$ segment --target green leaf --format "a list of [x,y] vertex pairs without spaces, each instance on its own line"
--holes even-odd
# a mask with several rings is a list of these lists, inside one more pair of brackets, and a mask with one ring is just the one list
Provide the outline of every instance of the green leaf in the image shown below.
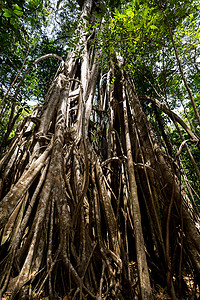
[[11,10],[4,8],[3,9],[4,13],[3,16],[10,18],[8,17],[12,17],[12,15],[13,15]]
[[30,109],[25,107],[24,109],[28,114],[30,111]]
[[15,22],[15,18],[11,18],[10,23],[13,25]]
[[35,22],[34,18],[31,18],[31,25],[34,26]]
[[23,9],[16,4],[12,4],[13,7],[18,10],[22,10]]
[[22,16],[23,14],[23,12],[18,10],[14,10],[13,12],[18,16]]
[[153,29],[158,29],[158,27],[154,25],[150,25],[150,28]]

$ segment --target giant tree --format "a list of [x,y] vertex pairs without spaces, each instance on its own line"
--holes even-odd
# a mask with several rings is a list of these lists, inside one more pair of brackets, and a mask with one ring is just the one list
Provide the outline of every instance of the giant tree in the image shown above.
[[[178,158],[183,147],[189,141],[184,141],[177,153],[164,150],[159,136],[151,125],[143,106],[150,101],[177,124],[181,126],[190,137],[190,142],[195,143],[199,146],[199,137],[180,117],[156,99],[147,95],[138,97],[134,74],[127,65],[130,52],[126,54],[124,44],[114,51],[109,47],[112,24],[108,20],[113,17],[111,9],[107,11],[95,0],[78,1],[82,10],[71,48],[65,61],[57,54],[48,54],[38,59],[37,63],[52,56],[62,60],[45,98],[44,104],[36,107],[31,115],[24,118],[18,125],[15,134],[0,161],[1,178],[0,185],[1,200],[0,205],[0,266],[1,293],[10,295],[10,299],[35,298],[45,295],[53,299],[66,296],[75,299],[91,298],[102,299],[153,299],[156,292],[167,287],[169,296],[173,299],[184,297],[198,290],[200,266],[199,214],[190,192],[186,188]],[[162,117],[157,110],[157,119],[165,145],[169,149]],[[186,278],[193,280],[193,287],[190,286]]]

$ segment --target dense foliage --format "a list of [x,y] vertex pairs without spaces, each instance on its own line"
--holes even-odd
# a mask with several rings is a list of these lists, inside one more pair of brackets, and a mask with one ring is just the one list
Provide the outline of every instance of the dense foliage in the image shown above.
[[35,65],[34,62],[37,58],[49,53],[55,53],[61,57],[66,58],[71,42],[71,37],[75,29],[74,26],[77,20],[77,15],[74,19],[71,15],[75,16],[74,9],[78,13],[76,3],[66,3],[61,6],[59,2],[56,4],[49,1],[35,0],[28,1],[5,1],[1,3],[0,18],[0,27],[1,31],[0,42],[0,61],[1,65],[0,76],[0,111],[1,115],[0,132],[0,144],[2,144],[2,150],[4,152],[8,137],[12,137],[16,128],[16,124],[26,115],[31,112],[31,107],[39,103],[43,103],[45,96],[52,81],[59,63],[56,59],[47,59]]

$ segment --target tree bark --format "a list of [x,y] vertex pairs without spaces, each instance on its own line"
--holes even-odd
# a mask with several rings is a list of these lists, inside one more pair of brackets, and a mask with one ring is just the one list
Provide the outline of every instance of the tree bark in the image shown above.
[[129,130],[126,97],[124,85],[124,78],[122,77],[123,82],[122,83],[123,89],[122,94],[123,92],[123,104],[124,118],[125,132],[126,144],[127,158],[128,172],[130,187],[130,200],[133,212],[133,220],[135,235],[135,241],[137,258],[137,262],[139,275],[140,285],[141,299],[153,299],[152,296],[151,288],[148,269],[146,258],[144,240],[143,236],[142,223],[139,203],[135,175],[131,145]]

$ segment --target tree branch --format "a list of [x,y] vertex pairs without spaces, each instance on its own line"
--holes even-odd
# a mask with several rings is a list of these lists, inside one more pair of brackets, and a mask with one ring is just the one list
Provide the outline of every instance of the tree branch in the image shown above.
[[[170,110],[167,106],[163,104],[158,100],[152,97],[142,95],[138,97],[142,100],[146,100],[149,101],[154,104],[161,110],[169,116],[172,120],[173,122],[174,120],[176,121],[183,127],[188,134],[194,141],[199,142],[199,137],[195,135],[192,131],[178,115]],[[198,146],[199,148],[199,145]]]

